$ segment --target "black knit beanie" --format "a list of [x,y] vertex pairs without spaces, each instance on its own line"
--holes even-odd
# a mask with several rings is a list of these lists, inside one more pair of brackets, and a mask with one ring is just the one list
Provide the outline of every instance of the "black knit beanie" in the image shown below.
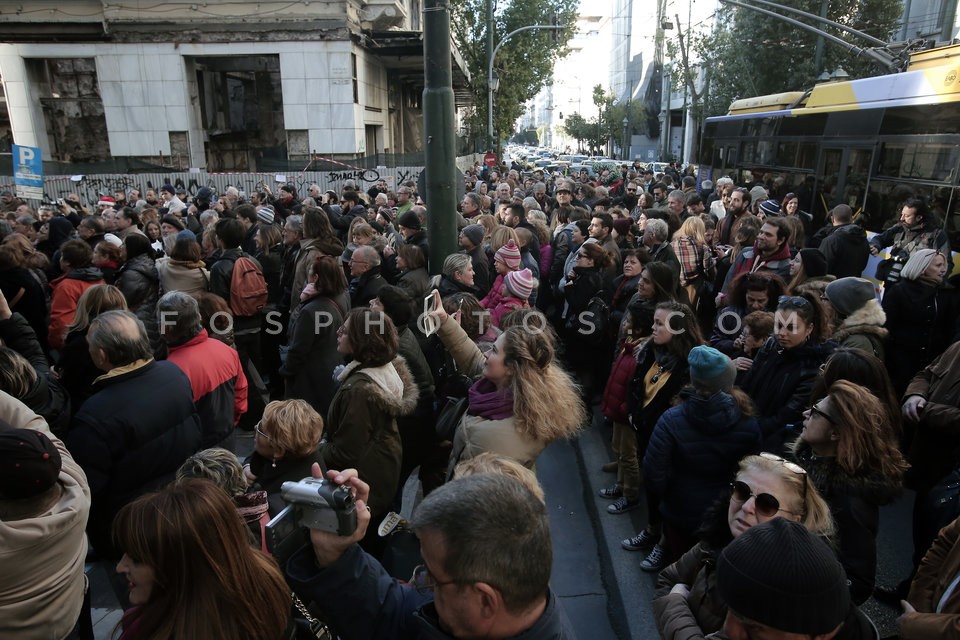
[[752,527],[724,548],[717,565],[717,588],[729,608],[740,615],[783,632],[813,635],[826,634],[838,627],[847,618],[851,605],[846,575],[832,550],[821,540],[797,522],[778,517],[766,523]]

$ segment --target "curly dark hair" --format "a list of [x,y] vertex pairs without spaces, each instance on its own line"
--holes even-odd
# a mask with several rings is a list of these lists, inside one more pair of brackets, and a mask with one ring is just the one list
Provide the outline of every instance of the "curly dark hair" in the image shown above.
[[767,310],[772,311],[776,310],[778,298],[785,293],[787,287],[783,279],[774,273],[766,272],[743,273],[732,281],[730,287],[728,301],[731,306],[746,308],[746,296],[748,291],[765,291],[768,297]]

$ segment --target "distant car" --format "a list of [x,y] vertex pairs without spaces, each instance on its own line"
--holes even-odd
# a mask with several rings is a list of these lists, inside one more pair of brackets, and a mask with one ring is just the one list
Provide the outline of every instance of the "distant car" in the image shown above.
[[647,169],[652,170],[655,174],[660,173],[664,173],[667,168],[670,164],[663,162],[654,162],[650,163],[647,163]]

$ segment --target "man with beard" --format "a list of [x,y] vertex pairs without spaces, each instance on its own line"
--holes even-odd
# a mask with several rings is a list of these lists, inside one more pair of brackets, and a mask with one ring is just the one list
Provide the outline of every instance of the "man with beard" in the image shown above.
[[736,228],[741,217],[745,214],[749,212],[751,201],[750,193],[745,188],[736,188],[731,192],[728,213],[721,221],[718,228],[719,236],[718,244],[725,245],[730,245],[732,239],[736,234]]
[[753,247],[743,249],[733,263],[726,277],[722,290],[725,296],[731,283],[741,274],[762,271],[772,272],[788,281],[791,258],[788,242],[790,231],[788,224],[782,218],[771,218],[766,220],[761,228]]

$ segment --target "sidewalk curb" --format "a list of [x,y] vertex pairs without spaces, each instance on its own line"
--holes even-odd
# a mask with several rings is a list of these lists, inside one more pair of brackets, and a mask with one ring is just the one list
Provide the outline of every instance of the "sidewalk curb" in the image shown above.
[[641,553],[627,551],[621,548],[620,541],[637,533],[645,524],[645,507],[621,516],[606,513],[606,505],[611,502],[598,496],[600,489],[613,483],[615,475],[601,472],[601,466],[612,459],[610,444],[612,430],[598,412],[594,410],[591,424],[573,443],[583,484],[584,500],[595,533],[601,565],[602,579],[608,595],[609,617],[619,638],[657,638],[658,634],[650,606],[656,581],[655,575],[645,573],[638,568],[645,555]]

